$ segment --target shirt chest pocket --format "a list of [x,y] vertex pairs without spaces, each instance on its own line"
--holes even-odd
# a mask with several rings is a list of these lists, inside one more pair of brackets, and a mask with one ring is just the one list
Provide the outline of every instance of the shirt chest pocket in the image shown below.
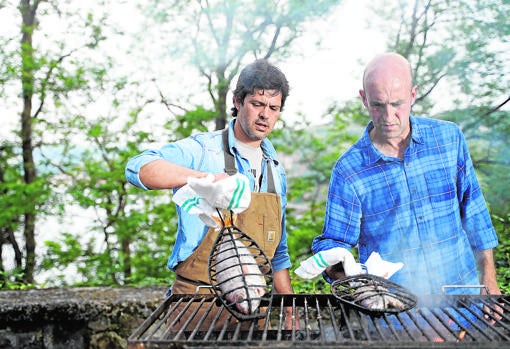
[[427,187],[427,192],[429,199],[430,203],[434,209],[440,209],[438,210],[447,209],[451,209],[454,205],[454,201],[456,197],[455,192],[455,187],[453,179],[447,175],[437,172],[430,172],[425,174],[425,178]]

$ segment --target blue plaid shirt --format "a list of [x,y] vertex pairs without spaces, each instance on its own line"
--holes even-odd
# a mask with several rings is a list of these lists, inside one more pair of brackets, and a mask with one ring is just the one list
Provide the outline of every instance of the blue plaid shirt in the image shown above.
[[[323,233],[314,239],[312,249],[314,253],[336,247],[351,248],[358,245],[360,262],[364,263],[373,251],[379,252],[384,260],[404,263],[404,267],[390,279],[418,294],[441,294],[443,285],[479,285],[476,263],[473,251],[495,248],[498,242],[483,195],[479,186],[463,134],[454,123],[411,116],[412,138],[402,160],[381,154],[370,141],[369,132],[374,126],[370,122],[362,136],[335,164],[331,176]],[[449,289],[448,293],[479,293],[479,289]]]

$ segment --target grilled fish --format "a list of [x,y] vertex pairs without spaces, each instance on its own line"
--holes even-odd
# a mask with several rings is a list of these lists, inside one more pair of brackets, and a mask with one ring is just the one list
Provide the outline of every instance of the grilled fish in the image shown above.
[[227,301],[235,305],[238,311],[244,314],[251,314],[255,312],[260,305],[261,297],[267,292],[267,285],[264,277],[253,255],[243,243],[237,240],[227,240],[225,239],[221,241],[216,258],[216,281]]
[[381,311],[393,309],[404,309],[406,305],[387,289],[385,287],[373,285],[366,285],[364,286],[358,287],[352,295],[354,300],[359,304],[364,307],[370,310]]

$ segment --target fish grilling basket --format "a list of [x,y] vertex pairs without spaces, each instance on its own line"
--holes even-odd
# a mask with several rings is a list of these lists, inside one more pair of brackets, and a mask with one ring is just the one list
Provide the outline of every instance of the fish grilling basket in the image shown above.
[[252,238],[243,232],[232,223],[232,211],[230,219],[225,220],[218,210],[223,226],[211,248],[208,264],[210,283],[216,296],[229,312],[239,320],[246,320],[264,318],[269,310],[273,293],[273,275],[270,261],[263,251]]
[[381,315],[385,313],[399,313],[413,308],[417,303],[417,297],[401,286],[384,278],[369,274],[351,276],[336,280],[331,285],[331,293],[339,300],[344,303],[354,307],[363,312],[373,315]]

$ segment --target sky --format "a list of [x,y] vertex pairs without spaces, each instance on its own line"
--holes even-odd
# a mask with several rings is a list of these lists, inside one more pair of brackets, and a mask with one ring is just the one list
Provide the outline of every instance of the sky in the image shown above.
[[386,42],[382,32],[373,27],[368,28],[370,2],[365,0],[344,0],[328,22],[322,23],[322,28],[316,29],[324,32],[323,48],[319,51],[312,49],[303,53],[304,57],[297,57],[281,67],[287,75],[291,87],[291,91],[282,117],[289,118],[300,111],[314,120],[323,115],[329,105],[334,101],[344,101],[359,97],[358,92],[361,86],[361,80],[364,66],[371,58],[385,49]]

